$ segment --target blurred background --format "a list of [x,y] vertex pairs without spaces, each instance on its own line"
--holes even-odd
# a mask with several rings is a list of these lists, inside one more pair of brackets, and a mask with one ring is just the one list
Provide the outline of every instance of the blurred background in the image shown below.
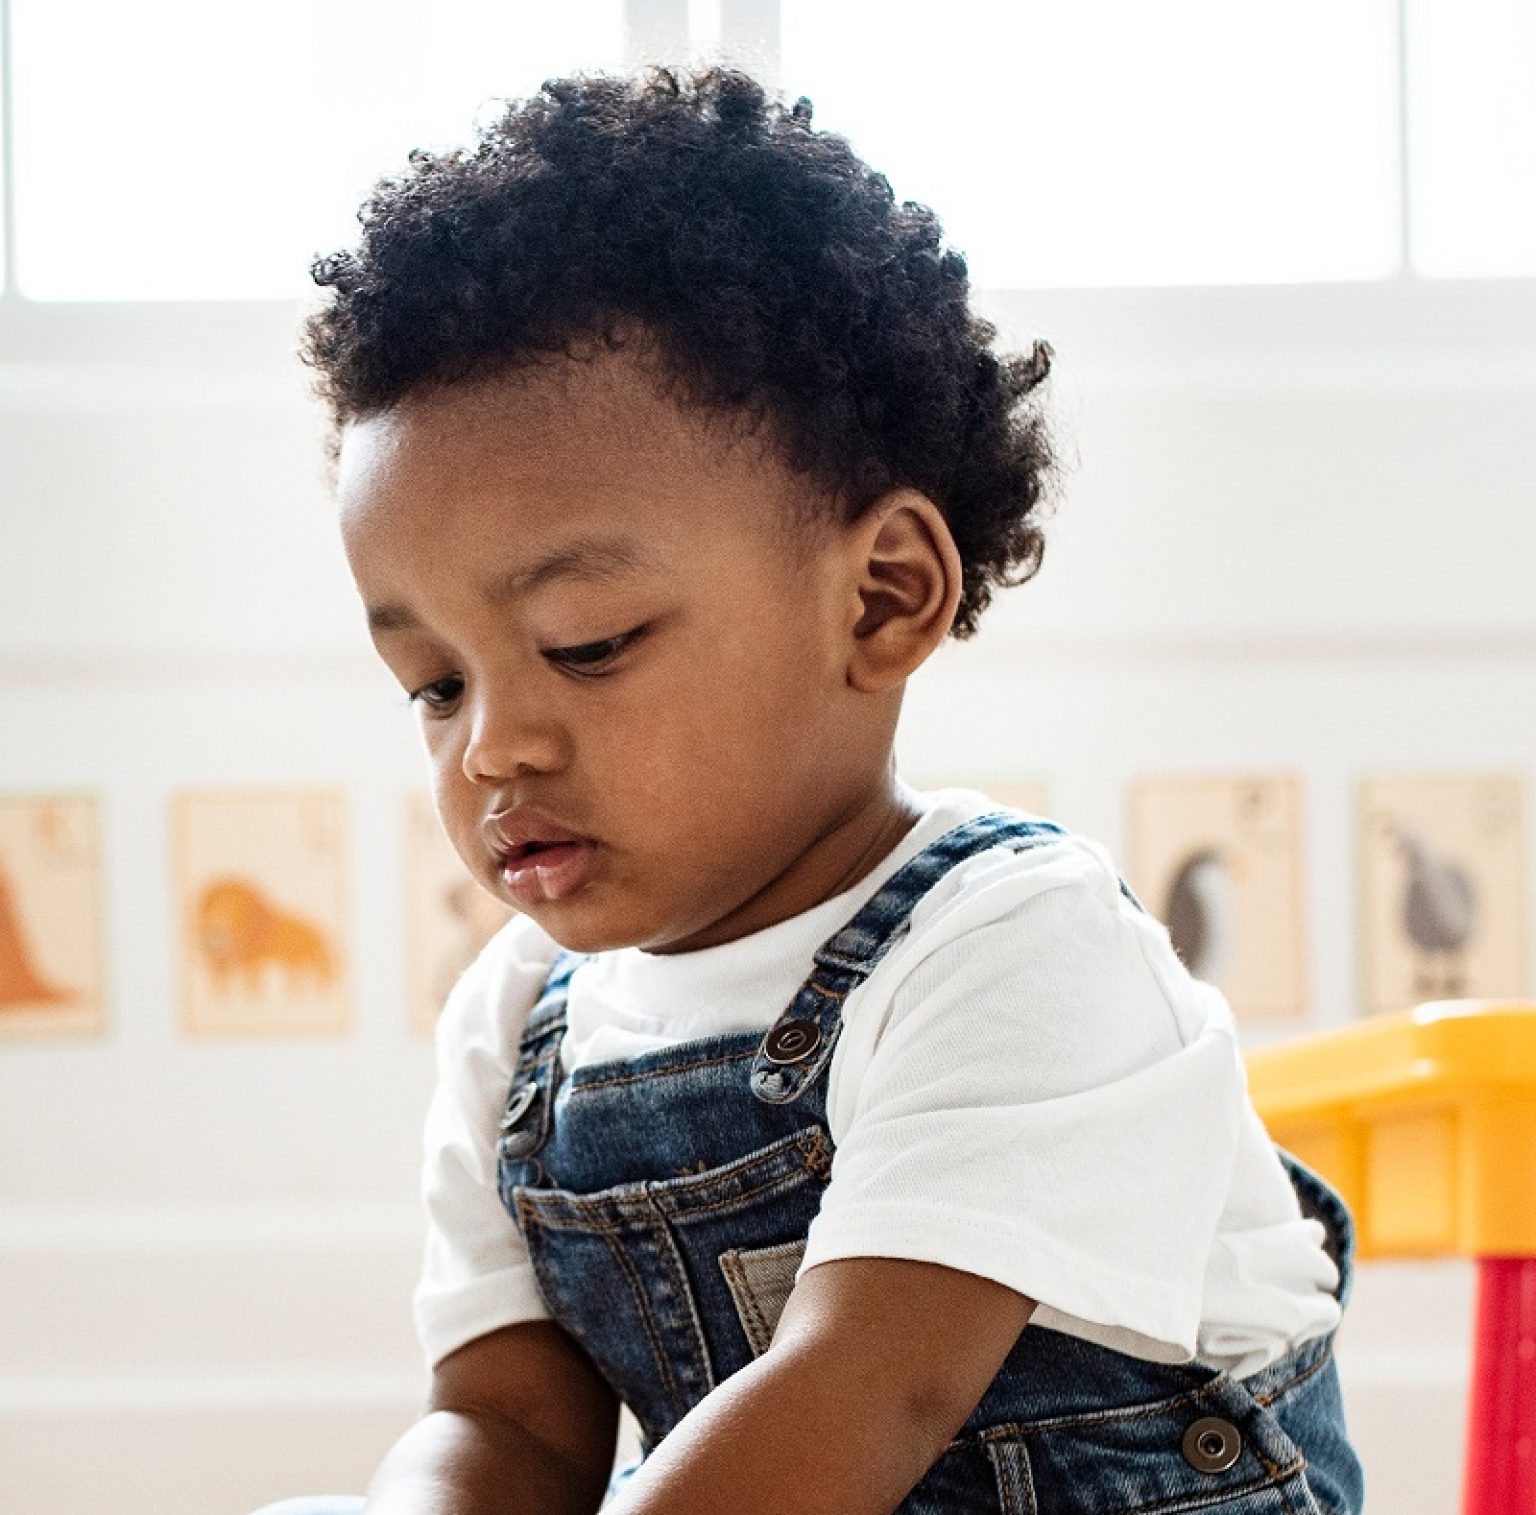
[[[1368,1014],[1361,797],[1370,781],[1498,781],[1513,850],[1494,894],[1510,949],[1481,993],[1531,997],[1528,788],[1536,745],[1536,0],[1112,0],[924,5],[865,0],[273,0],[258,7],[183,0],[0,0],[0,783],[12,822],[74,827],[90,907],[38,900],[32,962],[60,982],[95,952],[91,1002],[72,1020],[19,1000],[0,1015],[0,1508],[42,1515],[236,1515],[285,1493],[356,1490],[423,1404],[426,1382],[409,1316],[422,1236],[416,1184],[438,991],[412,911],[411,815],[427,776],[413,717],[368,644],[323,481],[320,418],[293,350],[313,256],[351,243],[357,202],[412,149],[467,141],[479,113],[573,69],[721,58],[814,105],[816,126],[844,133],[897,193],[935,207],[1005,348],[1045,336],[1058,352],[1051,404],[1071,467],[1040,578],[997,599],[973,643],[947,645],[911,683],[898,756],[910,781],[1019,791],[1135,868],[1133,795],[1148,780],[1284,786],[1296,901],[1290,999],[1260,1015],[1232,996],[1251,1045]],[[184,962],[185,795],[325,794],[335,891],[335,1014],[284,1025],[197,1018]],[[1470,1335],[1470,1264],[1437,1259],[1367,1265],[1340,1342],[1341,1372],[1375,1515],[1445,1515],[1457,1503]]]

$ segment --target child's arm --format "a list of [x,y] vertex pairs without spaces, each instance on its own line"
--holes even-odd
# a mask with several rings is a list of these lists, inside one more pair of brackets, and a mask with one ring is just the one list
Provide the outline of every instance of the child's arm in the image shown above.
[[939,1456],[973,1410],[1027,1323],[1035,1301],[989,1279],[935,1264],[889,1258],[847,1258],[808,1268],[789,1297],[769,1351],[708,1394],[655,1450],[609,1508],[613,1515],[697,1515],[700,1510],[723,1510],[735,1515],[889,1515]]
[[486,1333],[446,1356],[435,1369],[428,1413],[404,1433],[382,1460],[368,1490],[367,1515],[571,1515],[593,1515],[602,1501],[614,1459],[618,1408],[616,1398],[581,1349],[551,1321],[531,1321]]

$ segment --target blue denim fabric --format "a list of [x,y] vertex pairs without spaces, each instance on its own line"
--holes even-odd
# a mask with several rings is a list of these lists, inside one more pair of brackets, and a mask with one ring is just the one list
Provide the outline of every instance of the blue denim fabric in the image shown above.
[[[636,1416],[646,1454],[711,1390],[764,1349],[829,1176],[833,1147],[826,1119],[824,1077],[839,1032],[841,1003],[907,929],[912,906],[958,861],[989,847],[1027,848],[1063,834],[1060,827],[1004,809],[971,820],[937,839],[896,873],[814,956],[813,971],[770,1031],[693,1040],[622,1062],[560,1068],[567,985],[582,957],[561,953],[525,1026],[498,1142],[499,1195],[525,1238],[544,1301]],[[1200,1361],[1172,1366],[1146,1362],[1043,1327],[1028,1327],[953,1442],[899,1508],[898,1515],[1109,1515],[1135,1511],[1217,1511],[1232,1515],[1359,1515],[1362,1471],[1348,1440],[1330,1336],[1313,1340],[1243,1381]],[[1353,1268],[1353,1225],[1341,1199],[1321,1178],[1277,1148],[1305,1212],[1322,1221],[1346,1300]]]

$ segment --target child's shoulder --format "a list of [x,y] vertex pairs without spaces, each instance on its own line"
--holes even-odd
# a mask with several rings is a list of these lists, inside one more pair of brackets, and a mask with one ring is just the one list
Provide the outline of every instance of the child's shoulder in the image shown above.
[[[954,1109],[1019,1108],[1133,1080],[1224,1025],[1206,995],[1178,961],[1165,929],[1124,890],[1111,850],[1090,836],[971,791],[928,806],[928,823],[941,836],[955,824],[999,810],[1023,821],[1047,822],[1037,833],[1026,825],[969,854],[939,877],[912,909],[908,926],[849,1001],[827,1101],[833,1138],[843,1142],[859,1120],[884,1107],[901,1111],[903,1120],[926,1108],[947,1120]],[[1210,1079],[1216,1105],[1227,1109],[1237,1088],[1229,1048],[1212,1040],[1188,1077]]]
[[972,977],[984,970],[1003,981],[1040,985],[1042,962],[1051,964],[1049,978],[1059,984],[1068,976],[1113,987],[1128,1003],[1139,995],[1154,1014],[1171,1010],[1188,1038],[1210,1018],[1210,1007],[1174,949],[1167,927],[1133,894],[1107,845],[1050,817],[1000,803],[978,790],[948,790],[926,793],[925,826],[936,836],[979,815],[1002,810],[1024,823],[1042,823],[1039,833],[1025,833],[1025,846],[1002,841],[971,854],[947,871],[913,907],[906,939],[890,956],[891,978],[911,975],[921,961],[964,962]]
[[1002,913],[1050,890],[1067,890],[1060,903],[1073,903],[1088,911],[1098,906],[1139,908],[1127,893],[1113,855],[1104,844],[1048,815],[998,801],[980,789],[944,788],[920,793],[926,811],[920,825],[928,842],[981,815],[1002,812],[1020,824],[1013,833],[955,863],[918,903],[911,918],[914,931],[962,907],[973,914]]

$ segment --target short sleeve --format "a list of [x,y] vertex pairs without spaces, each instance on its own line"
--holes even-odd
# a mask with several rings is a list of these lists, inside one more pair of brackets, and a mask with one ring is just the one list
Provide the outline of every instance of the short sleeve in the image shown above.
[[1169,999],[1182,967],[1149,960],[1147,923],[1135,921],[1099,862],[1086,857],[1032,876],[1010,896],[993,867],[985,910],[927,951],[914,928],[879,1036],[857,1078],[849,1122],[838,1143],[822,1208],[811,1228],[802,1270],[842,1256],[895,1256],[935,1262],[992,1278],[1040,1302],[1034,1322],[1156,1361],[1186,1361],[1195,1355],[1207,1261],[1229,1188],[1246,1098],[1242,1067],[1229,1029],[1216,1022],[1200,1023]]
[[499,1199],[494,1134],[513,1073],[520,1032],[559,948],[528,917],[515,916],[493,939],[458,979],[446,999],[435,1032],[437,1079],[425,1120],[420,1190],[427,1218],[422,1270],[412,1301],[417,1336],[429,1369],[453,1350],[480,1335],[506,1325],[547,1316],[521,1236]]

